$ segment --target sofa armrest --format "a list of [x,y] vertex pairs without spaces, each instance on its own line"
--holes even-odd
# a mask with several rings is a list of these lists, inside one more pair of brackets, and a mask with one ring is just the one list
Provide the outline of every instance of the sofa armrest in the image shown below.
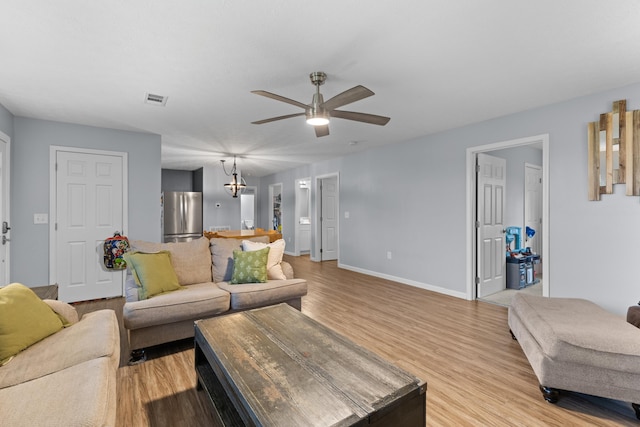
[[294,274],[293,267],[287,262],[282,260],[281,265],[284,274],[287,279],[292,279],[294,278]]
[[69,324],[76,324],[79,320],[79,316],[76,309],[72,306],[62,301],[56,300],[45,299],[44,302],[55,312],[59,315],[66,319]]

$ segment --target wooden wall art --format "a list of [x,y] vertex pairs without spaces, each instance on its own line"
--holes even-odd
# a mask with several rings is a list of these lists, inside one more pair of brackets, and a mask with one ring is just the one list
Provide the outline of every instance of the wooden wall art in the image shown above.
[[613,184],[626,184],[626,195],[640,195],[640,110],[626,111],[626,100],[614,101],[611,112],[601,114],[599,121],[588,123],[588,197],[590,201],[600,200],[601,194],[613,194]]

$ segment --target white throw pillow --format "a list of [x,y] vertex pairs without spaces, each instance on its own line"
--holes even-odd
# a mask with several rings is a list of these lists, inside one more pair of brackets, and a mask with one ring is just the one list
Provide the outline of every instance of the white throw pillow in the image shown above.
[[282,261],[286,243],[282,238],[269,244],[244,240],[242,242],[243,251],[253,251],[262,249],[266,247],[270,247],[267,263],[267,274],[269,279],[274,279],[287,280],[280,264]]

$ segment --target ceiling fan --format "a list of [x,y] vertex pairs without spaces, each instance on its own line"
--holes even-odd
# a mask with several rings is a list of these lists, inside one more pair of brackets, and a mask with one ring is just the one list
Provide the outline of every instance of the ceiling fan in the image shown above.
[[365,98],[374,95],[372,91],[363,86],[359,85],[345,91],[324,102],[321,92],[319,87],[324,84],[327,76],[324,72],[314,72],[310,74],[311,83],[316,87],[316,92],[313,96],[311,104],[305,104],[276,94],[261,90],[252,91],[252,93],[290,104],[301,108],[305,110],[304,112],[275,117],[252,122],[254,124],[262,124],[284,119],[305,115],[307,119],[307,123],[314,126],[316,136],[320,137],[329,135],[329,118],[332,117],[385,126],[391,118],[372,114],[347,111],[336,109],[338,108]]

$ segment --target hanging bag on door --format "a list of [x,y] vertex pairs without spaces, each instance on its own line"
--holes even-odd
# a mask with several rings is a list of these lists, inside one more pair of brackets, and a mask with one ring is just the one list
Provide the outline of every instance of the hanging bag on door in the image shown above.
[[112,237],[105,239],[104,244],[104,264],[106,268],[111,269],[121,270],[126,268],[126,262],[123,257],[124,253],[128,251],[130,246],[127,237],[120,235],[120,233],[116,231]]

